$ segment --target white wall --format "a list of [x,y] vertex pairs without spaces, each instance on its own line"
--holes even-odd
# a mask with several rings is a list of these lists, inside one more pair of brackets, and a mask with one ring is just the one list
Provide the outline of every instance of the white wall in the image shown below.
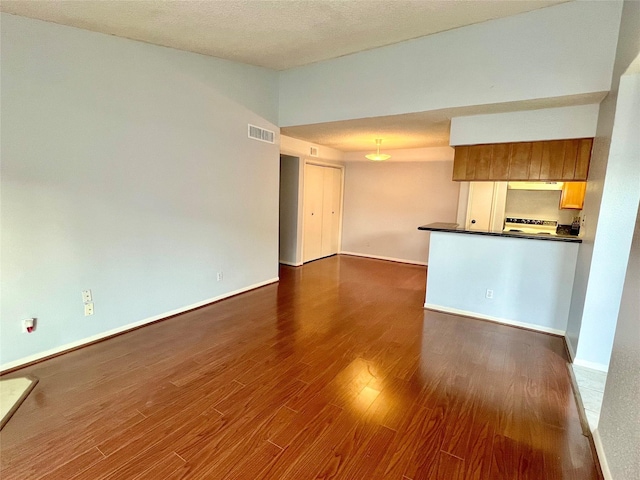
[[455,117],[451,119],[450,145],[466,145],[545,140],[594,137],[596,132],[599,104],[534,110],[460,117]]
[[279,233],[279,262],[289,265],[298,265],[298,252],[299,248],[298,243],[298,208],[301,201],[299,197],[300,190],[301,166],[300,158],[286,155],[280,155],[280,198]]
[[576,359],[578,363],[585,362],[608,366],[613,343],[619,306],[624,283],[636,215],[640,199],[640,75],[625,76],[621,78],[613,130],[596,234],[593,249],[589,279],[586,292]]
[[[565,242],[455,233],[430,232],[431,240],[425,307],[499,321],[559,334],[564,333],[567,322],[570,296],[579,244]],[[493,289],[493,298],[486,299],[486,289]]]
[[[584,207],[582,213],[585,221],[581,231],[583,242],[580,247],[567,331],[567,341],[571,350],[577,353],[579,362],[595,368],[606,369],[611,349],[633,225],[631,220],[637,209],[637,191],[640,186],[635,176],[640,166],[637,158],[627,157],[622,152],[627,148],[623,142],[637,134],[632,124],[618,116],[616,109],[621,107],[618,98],[620,78],[640,52],[640,2],[625,1],[610,93],[601,104],[598,120],[597,132],[593,148]],[[618,129],[616,144],[613,138],[614,120]],[[585,330],[583,324],[590,325]],[[584,340],[584,348],[579,344]]]
[[[2,184],[2,253],[1,362],[3,367],[135,323],[272,279],[278,276],[278,146],[247,139],[247,122],[276,130],[277,74],[267,70],[68,27],[2,14],[2,113]],[[81,296],[82,289],[93,289],[95,316],[84,317]],[[38,317],[37,332],[28,335],[20,333],[20,321],[27,317]],[[216,271],[224,271],[224,281],[216,282]]]
[[627,270],[607,380],[599,422],[598,431],[606,456],[606,461],[613,479],[633,479],[640,470],[640,456],[638,452],[640,445],[640,411],[638,404],[640,393],[640,319],[640,210],[636,219],[635,233]]
[[[418,226],[434,222],[455,222],[459,187],[458,183],[452,181],[453,157],[451,149],[447,149],[439,159],[419,162],[403,162],[390,160],[383,162],[347,162],[345,173],[344,204],[342,239],[342,251],[420,263],[427,263],[429,245],[429,235],[417,230]],[[415,156],[429,156],[428,149],[416,149]],[[354,152],[346,156],[362,156],[366,152]],[[395,159],[396,151],[388,151]]]
[[461,106],[480,105],[600,92],[609,90],[621,11],[621,2],[602,1],[598,2],[581,1],[566,3],[506,18],[481,23],[401,43],[280,72],[280,126],[288,126],[434,110]]
[[[332,162],[340,162],[343,158],[343,152],[332,148],[287,136],[281,134],[280,138],[281,142],[280,147],[282,153],[289,155],[301,157],[315,158],[321,160]],[[314,147],[318,153],[317,157],[310,157],[310,151],[311,147]]]
[[561,191],[548,191],[520,190],[515,189],[507,191],[505,213],[505,217],[528,218],[548,220],[556,220],[560,224],[571,224],[574,217],[580,214],[580,210],[559,209],[561,195]]

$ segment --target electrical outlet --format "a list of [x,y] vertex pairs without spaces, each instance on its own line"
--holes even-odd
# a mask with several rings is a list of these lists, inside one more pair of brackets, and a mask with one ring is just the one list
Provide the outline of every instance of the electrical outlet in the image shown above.
[[223,272],[219,271],[221,272],[217,272],[217,281],[222,281],[223,279]]
[[94,304],[92,303],[85,303],[84,308],[84,315],[86,316],[90,316],[94,314]]
[[27,318],[29,319],[24,319],[22,322],[22,333],[31,333],[34,331],[35,327],[35,318]]
[[82,297],[83,303],[87,303],[92,302],[92,294],[90,289],[88,290],[83,290],[82,293]]
[[486,298],[488,299],[492,299],[494,294],[493,290],[489,289],[487,289],[486,292]]

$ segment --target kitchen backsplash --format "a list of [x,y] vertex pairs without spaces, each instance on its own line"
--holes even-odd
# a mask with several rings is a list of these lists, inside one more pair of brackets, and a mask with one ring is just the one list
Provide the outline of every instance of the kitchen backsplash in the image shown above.
[[554,220],[561,224],[571,224],[574,217],[580,215],[580,211],[574,210],[562,210],[559,208],[561,191],[545,191],[523,190],[508,190],[507,194],[505,216],[510,217],[549,220]]

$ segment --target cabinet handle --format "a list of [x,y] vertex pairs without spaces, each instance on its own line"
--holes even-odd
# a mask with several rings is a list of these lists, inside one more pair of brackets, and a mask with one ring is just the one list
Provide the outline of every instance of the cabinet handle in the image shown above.
[[477,223],[476,222],[475,218],[474,220],[471,220],[472,225],[473,224]]

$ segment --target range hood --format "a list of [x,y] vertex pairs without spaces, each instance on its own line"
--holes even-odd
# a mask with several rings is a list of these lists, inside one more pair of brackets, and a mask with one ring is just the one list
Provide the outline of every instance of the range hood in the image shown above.
[[515,190],[562,190],[563,186],[563,182],[508,182],[508,189]]

